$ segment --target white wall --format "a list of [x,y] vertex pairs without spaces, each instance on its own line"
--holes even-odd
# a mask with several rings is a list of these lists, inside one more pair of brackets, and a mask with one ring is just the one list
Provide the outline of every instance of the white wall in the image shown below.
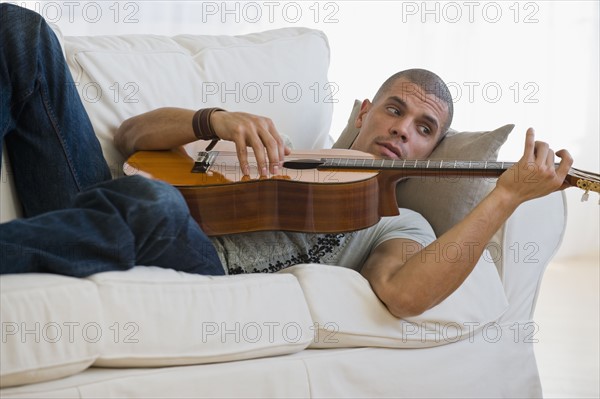
[[[599,6],[597,1],[552,1],[296,1],[183,1],[177,2],[155,1],[14,1],[36,10],[60,26],[65,35],[148,33],[171,35],[181,33],[208,34],[240,34],[288,26],[308,26],[326,31],[332,50],[330,81],[337,89],[332,135],[336,137],[345,125],[353,99],[370,98],[384,79],[396,71],[412,67],[432,69],[449,83],[455,99],[455,117],[453,127],[460,130],[486,130],[508,123],[516,123],[516,128],[500,155],[503,160],[511,161],[519,158],[526,128],[534,125],[539,139],[549,142],[554,149],[568,148],[576,159],[575,166],[595,172],[600,171],[599,158]],[[567,234],[559,256],[572,256],[588,252],[598,252],[600,215],[597,196],[593,195],[588,203],[579,203],[581,192],[571,188],[568,192],[570,214]]]

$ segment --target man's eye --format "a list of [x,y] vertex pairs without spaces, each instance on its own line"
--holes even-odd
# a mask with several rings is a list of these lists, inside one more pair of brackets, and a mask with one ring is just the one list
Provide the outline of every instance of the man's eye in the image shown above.
[[426,126],[420,126],[420,129],[423,134],[427,135],[431,134],[431,130]]
[[393,107],[388,107],[387,110],[392,113],[396,115],[400,115],[400,111],[397,108]]

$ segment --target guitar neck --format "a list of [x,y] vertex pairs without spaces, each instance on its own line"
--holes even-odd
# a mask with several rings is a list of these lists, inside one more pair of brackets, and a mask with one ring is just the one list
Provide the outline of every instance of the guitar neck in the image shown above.
[[[314,168],[324,170],[353,170],[394,172],[399,176],[404,177],[427,176],[448,176],[497,177],[516,163],[514,162],[482,161],[434,160],[403,160],[360,158],[321,158],[319,159],[302,159],[285,162],[283,166],[295,169],[310,169]],[[589,191],[600,192],[600,175],[593,173],[571,168],[565,180],[565,184],[583,189],[586,193]],[[535,169],[529,168],[525,173],[534,173]]]
[[363,159],[341,158],[322,158],[318,169],[343,169],[366,170],[375,170],[380,171],[385,170],[406,172],[407,175],[413,172],[420,174],[425,173],[431,173],[451,175],[469,173],[476,174],[480,172],[484,175],[499,175],[512,166],[515,162],[477,161],[437,160],[402,160],[380,159]]

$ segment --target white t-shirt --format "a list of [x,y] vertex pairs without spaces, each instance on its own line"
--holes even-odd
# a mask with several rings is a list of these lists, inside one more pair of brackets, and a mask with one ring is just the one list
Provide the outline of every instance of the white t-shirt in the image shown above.
[[342,266],[359,270],[373,249],[386,240],[398,238],[408,239],[425,246],[436,239],[430,224],[419,214],[407,209],[400,209],[400,215],[382,218],[377,224],[365,229],[348,233],[326,234],[314,234],[274,231],[235,234],[211,238],[227,274],[274,272],[301,263],[318,263]]

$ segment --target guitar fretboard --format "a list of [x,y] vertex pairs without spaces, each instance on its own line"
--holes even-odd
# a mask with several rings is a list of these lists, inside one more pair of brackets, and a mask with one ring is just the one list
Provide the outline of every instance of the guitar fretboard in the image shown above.
[[364,159],[342,158],[321,158],[322,163],[318,168],[361,169],[388,170],[453,170],[470,170],[474,171],[495,170],[502,171],[514,165],[514,162],[479,161],[435,160],[401,160],[379,159]]

